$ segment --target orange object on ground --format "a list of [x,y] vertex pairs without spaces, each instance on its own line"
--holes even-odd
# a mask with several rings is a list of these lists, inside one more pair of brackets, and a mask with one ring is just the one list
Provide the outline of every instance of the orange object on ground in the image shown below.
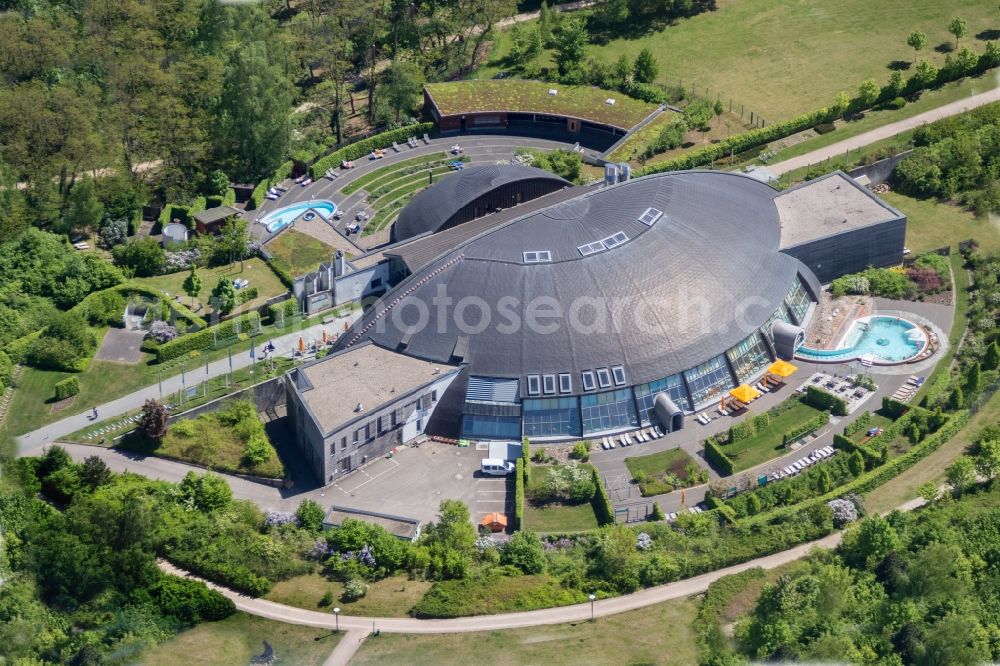
[[498,532],[506,529],[508,522],[507,517],[503,514],[496,512],[491,512],[481,521],[481,525],[489,528],[493,532]]

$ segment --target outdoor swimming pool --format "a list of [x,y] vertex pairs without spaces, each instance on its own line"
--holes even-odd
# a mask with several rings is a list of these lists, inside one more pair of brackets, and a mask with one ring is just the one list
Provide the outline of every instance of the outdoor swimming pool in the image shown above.
[[266,226],[265,227],[269,233],[275,233],[288,225],[306,211],[311,209],[324,219],[330,218],[336,210],[336,204],[328,200],[311,200],[290,205],[271,212],[258,221]]
[[820,362],[841,362],[870,356],[873,363],[898,363],[914,357],[923,351],[928,342],[926,334],[915,324],[905,319],[892,316],[870,316],[860,318],[853,323],[837,349],[829,350],[819,350],[801,346],[795,355],[805,360]]

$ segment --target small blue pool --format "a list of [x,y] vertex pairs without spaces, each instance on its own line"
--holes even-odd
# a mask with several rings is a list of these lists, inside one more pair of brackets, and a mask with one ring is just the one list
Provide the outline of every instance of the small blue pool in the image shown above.
[[336,204],[328,200],[311,200],[297,203],[273,211],[258,221],[265,225],[268,232],[273,234],[287,226],[305,212],[313,209],[322,219],[329,219],[337,209]]
[[869,357],[874,364],[886,364],[899,363],[910,359],[920,354],[925,348],[928,342],[926,334],[915,324],[903,318],[890,316],[870,316],[860,318],[853,323],[837,349],[827,350],[818,350],[803,346],[796,351],[796,356],[804,360],[819,362],[842,362]]

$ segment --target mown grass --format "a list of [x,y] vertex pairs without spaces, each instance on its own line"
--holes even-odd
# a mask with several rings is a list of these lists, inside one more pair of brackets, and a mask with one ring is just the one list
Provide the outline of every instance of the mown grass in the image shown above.
[[359,600],[348,602],[341,599],[345,587],[341,582],[330,580],[318,572],[276,582],[270,592],[263,598],[280,603],[310,610],[323,610],[320,602],[326,592],[330,592],[345,615],[357,615],[379,617],[395,617],[406,616],[411,608],[419,601],[431,586],[430,582],[418,580],[411,580],[404,576],[395,576],[371,583],[366,595]]
[[268,242],[266,248],[273,256],[272,263],[279,269],[292,276],[298,276],[315,270],[321,263],[330,261],[334,251],[333,247],[307,234],[291,229],[287,229],[272,240]]
[[665,480],[665,476],[669,474],[677,477],[683,487],[692,485],[692,481],[687,473],[688,466],[693,465],[697,468],[697,463],[687,453],[680,449],[672,449],[639,457],[629,457],[625,459],[625,463],[633,479],[643,479],[639,483],[642,495],[646,497],[672,492],[676,487]]
[[[578,503],[568,502],[537,502],[526,498],[524,509],[524,527],[537,532],[569,532],[596,529],[599,525],[590,500]],[[530,497],[530,491],[544,488],[548,478],[555,466],[532,465],[531,480],[527,490]],[[589,465],[580,465],[589,471],[593,468]]]
[[908,217],[906,243],[913,253],[919,253],[945,246],[951,246],[955,251],[959,242],[973,238],[979,243],[981,252],[988,253],[1000,250],[1000,216],[975,216],[969,211],[956,205],[938,202],[934,199],[920,199],[894,192],[881,195],[885,201],[899,210]]
[[368,185],[377,186],[384,177],[392,175],[407,168],[445,159],[448,157],[447,153],[441,152],[409,159],[394,163],[388,166],[381,167],[361,177],[347,185],[341,190],[341,195],[349,195],[360,189],[367,188]]
[[723,445],[721,450],[734,461],[735,471],[743,471],[765,462],[784,453],[783,438],[784,433],[794,430],[818,414],[820,410],[801,402],[797,403],[777,416],[772,415],[769,426],[764,430],[736,443]]
[[572,665],[582,663],[615,666],[622,664],[697,664],[697,645],[692,623],[697,611],[697,602],[692,599],[680,599],[587,622],[582,622],[500,631],[429,635],[403,634],[384,634],[367,639],[351,662],[359,666],[390,664],[405,664],[415,666],[467,666],[470,655],[480,655],[479,660],[499,666],[519,666],[523,664]]
[[322,665],[343,635],[326,630],[273,621],[238,612],[225,620],[200,624],[143,653],[137,662],[149,666],[175,666],[182,663],[188,666],[244,666],[250,663],[251,658],[263,652],[263,640],[271,643],[279,664],[293,664],[297,666]]

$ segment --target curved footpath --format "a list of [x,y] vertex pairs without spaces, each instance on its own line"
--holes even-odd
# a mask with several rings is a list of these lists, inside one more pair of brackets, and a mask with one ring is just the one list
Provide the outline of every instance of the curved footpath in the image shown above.
[[[377,630],[392,633],[436,634],[498,630],[585,621],[591,618],[590,603],[521,612],[434,620],[407,618],[386,618],[342,615],[339,619],[340,629],[347,631],[368,631]],[[646,589],[630,594],[598,600],[593,605],[593,617],[603,617],[705,592],[710,584],[725,576],[756,567],[772,569],[802,558],[815,548],[833,548],[840,544],[843,532],[836,532],[818,540],[799,545],[787,550],[686,579]],[[159,566],[165,572],[201,580],[234,601],[238,610],[257,616],[285,623],[331,629],[338,625],[332,614],[308,610],[247,596],[192,575],[161,559]],[[924,500],[917,498],[900,505],[898,510],[909,511],[923,505]]]

